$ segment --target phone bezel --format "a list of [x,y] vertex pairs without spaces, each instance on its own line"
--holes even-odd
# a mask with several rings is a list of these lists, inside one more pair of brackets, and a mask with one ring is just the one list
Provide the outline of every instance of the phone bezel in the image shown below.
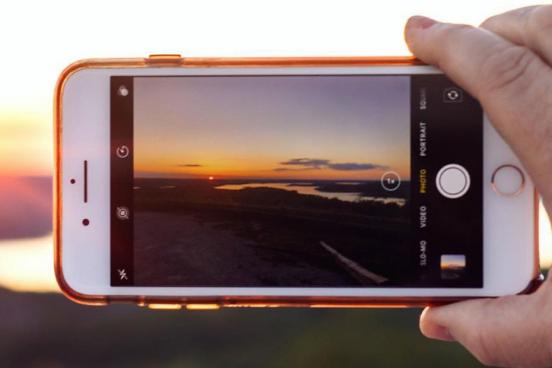
[[[56,199],[56,274],[63,290],[74,299],[83,302],[103,302],[107,300],[143,301],[149,298],[164,300],[245,300],[270,301],[277,304],[286,300],[295,300],[294,304],[312,304],[312,300],[329,303],[339,298],[353,304],[381,300],[386,304],[397,304],[409,299],[421,301],[502,295],[523,292],[538,275],[537,258],[537,204],[532,183],[527,179],[525,190],[517,197],[501,197],[491,190],[490,178],[495,168],[505,163],[522,165],[485,117],[484,140],[484,210],[484,287],[475,289],[467,288],[225,288],[153,287],[110,287],[109,279],[109,76],[114,75],[141,75],[294,74],[392,74],[441,73],[437,69],[409,62],[397,63],[390,61],[373,65],[351,62],[341,65],[337,62],[317,62],[314,58],[305,63],[276,62],[266,65],[259,61],[243,65],[236,63],[214,68],[207,62],[186,65],[162,64],[148,64],[143,58],[132,61],[86,63],[68,69],[58,83],[56,111],[57,166]],[[84,207],[78,185],[69,185],[69,179],[82,177],[82,163],[88,161],[90,202]],[[90,219],[90,226],[84,227],[81,222],[84,217]]]

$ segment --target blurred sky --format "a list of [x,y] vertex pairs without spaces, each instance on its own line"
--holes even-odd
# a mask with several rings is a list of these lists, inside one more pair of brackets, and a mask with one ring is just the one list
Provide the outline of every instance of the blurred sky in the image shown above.
[[[422,14],[443,20],[477,25],[488,16],[510,9],[532,4],[528,1],[503,0],[499,1],[393,1],[377,2],[344,0],[336,1],[301,1],[285,0],[251,1],[237,0],[229,1],[28,1],[2,1],[0,8],[0,33],[1,37],[0,60],[0,175],[50,175],[52,168],[52,93],[57,76],[66,65],[78,59],[93,57],[142,57],[152,53],[180,53],[186,56],[281,56],[352,55],[402,55],[408,53],[403,41],[403,25],[409,15]],[[46,290],[55,288],[52,277],[50,237],[8,243],[0,246],[0,283],[17,289]],[[544,218],[541,222],[543,228],[541,253],[546,264],[552,262],[551,241],[548,221]]]

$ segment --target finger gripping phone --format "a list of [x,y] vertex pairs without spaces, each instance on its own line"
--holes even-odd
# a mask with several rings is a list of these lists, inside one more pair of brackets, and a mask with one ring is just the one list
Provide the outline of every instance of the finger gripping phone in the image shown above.
[[534,187],[518,159],[492,127],[478,101],[436,69],[408,58],[194,59],[167,55],[142,59],[87,60],[72,65],[63,72],[57,85],[55,111],[56,147],[56,275],[62,290],[75,301],[94,305],[120,301],[161,307],[276,306],[382,306],[423,305],[476,297],[499,296],[527,291],[537,278],[537,208]]

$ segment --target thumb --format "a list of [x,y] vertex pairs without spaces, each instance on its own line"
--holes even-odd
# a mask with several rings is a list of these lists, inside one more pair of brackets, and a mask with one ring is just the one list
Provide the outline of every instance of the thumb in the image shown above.
[[416,16],[409,19],[405,29],[405,38],[412,53],[425,62],[437,66],[459,85],[480,101],[485,111],[493,125],[514,150],[531,176],[548,210],[552,212],[552,172],[549,168],[552,162],[552,151],[550,144],[552,133],[550,126],[552,115],[552,95],[550,87],[552,83],[552,68],[530,49],[515,44],[490,31],[465,25],[443,23],[424,17]]
[[423,312],[420,319],[420,329],[426,337],[448,341],[457,341],[465,347],[483,364],[495,366],[548,366],[552,363],[549,345],[549,326],[542,322],[547,320],[545,308],[546,303],[542,299],[540,293],[529,295],[511,296],[495,299],[484,299],[470,300],[444,306],[426,308]]

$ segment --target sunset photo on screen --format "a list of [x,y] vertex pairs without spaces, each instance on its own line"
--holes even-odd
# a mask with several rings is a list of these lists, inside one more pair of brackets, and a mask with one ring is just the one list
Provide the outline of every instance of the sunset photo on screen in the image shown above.
[[134,246],[135,284],[147,286],[373,286],[400,283],[407,275],[404,271],[408,266],[408,209],[410,178],[410,133],[409,76],[333,76],[322,77],[288,76],[134,77]]

